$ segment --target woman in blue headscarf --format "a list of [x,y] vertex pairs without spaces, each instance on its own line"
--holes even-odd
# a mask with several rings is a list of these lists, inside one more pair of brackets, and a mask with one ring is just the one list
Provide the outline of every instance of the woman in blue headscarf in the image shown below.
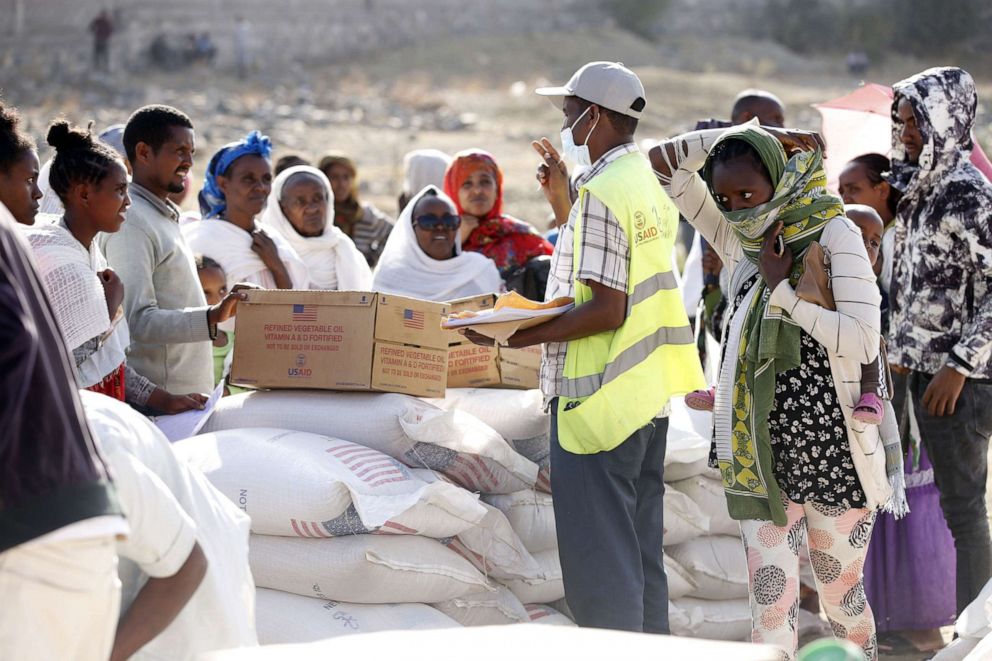
[[272,146],[269,138],[253,130],[244,139],[224,146],[210,160],[199,199],[203,220],[183,225],[183,234],[193,251],[211,258],[221,265],[226,275],[229,288],[239,282],[247,282],[271,289],[306,289],[309,285],[306,267],[290,245],[274,232],[266,232],[255,220],[264,208],[272,186],[271,157]]

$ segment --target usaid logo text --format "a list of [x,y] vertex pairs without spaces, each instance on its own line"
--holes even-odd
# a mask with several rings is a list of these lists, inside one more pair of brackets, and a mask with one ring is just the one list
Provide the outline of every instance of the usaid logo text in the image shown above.
[[312,369],[305,367],[306,361],[306,355],[301,353],[295,357],[295,367],[288,368],[288,376],[291,378],[310,378],[312,375]]

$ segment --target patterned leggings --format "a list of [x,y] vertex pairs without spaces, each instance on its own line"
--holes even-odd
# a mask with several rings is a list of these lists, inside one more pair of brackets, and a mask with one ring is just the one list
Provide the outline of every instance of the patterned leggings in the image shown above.
[[868,661],[877,660],[877,645],[874,618],[866,599],[863,580],[863,569],[875,516],[875,510],[851,509],[814,503],[799,504],[788,500],[786,510],[788,521],[784,528],[770,522],[749,520],[741,523],[748,563],[752,617],[752,642],[776,645],[785,651],[784,659],[794,660],[798,646],[799,578],[799,551],[808,535],[809,551],[820,600],[835,636],[849,639],[863,649]]

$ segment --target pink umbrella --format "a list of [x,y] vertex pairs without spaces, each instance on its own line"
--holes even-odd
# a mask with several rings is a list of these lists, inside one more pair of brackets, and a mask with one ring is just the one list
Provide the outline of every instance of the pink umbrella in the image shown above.
[[[825,162],[829,187],[836,191],[839,174],[846,164],[856,156],[872,152],[888,155],[891,150],[891,107],[894,94],[891,87],[867,82],[861,87],[847,95],[815,105],[822,117],[821,133],[827,145],[827,158]],[[974,147],[970,161],[992,181],[992,164],[973,135]]]

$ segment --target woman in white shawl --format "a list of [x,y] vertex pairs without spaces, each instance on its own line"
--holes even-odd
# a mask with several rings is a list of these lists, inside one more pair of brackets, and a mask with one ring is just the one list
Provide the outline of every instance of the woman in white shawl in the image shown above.
[[478,253],[462,252],[459,231],[461,220],[452,201],[435,186],[428,186],[417,194],[403,210],[386,244],[373,277],[373,287],[375,291],[443,302],[474,295],[498,292],[502,289],[502,281],[493,261]]
[[283,171],[274,180],[266,207],[260,218],[262,225],[282,237],[295,251],[306,265],[310,289],[369,291],[372,284],[372,274],[365,258],[350,238],[335,225],[330,182],[319,169],[309,166],[294,166]]
[[291,246],[281,237],[260,227],[255,219],[263,210],[271,188],[271,142],[257,131],[253,131],[243,140],[226,145],[213,156],[207,168],[204,185],[199,197],[203,220],[182,225],[182,233],[193,252],[208,256],[219,263],[226,273],[229,291],[236,283],[246,282],[270,289],[306,289],[309,285],[306,267]]

